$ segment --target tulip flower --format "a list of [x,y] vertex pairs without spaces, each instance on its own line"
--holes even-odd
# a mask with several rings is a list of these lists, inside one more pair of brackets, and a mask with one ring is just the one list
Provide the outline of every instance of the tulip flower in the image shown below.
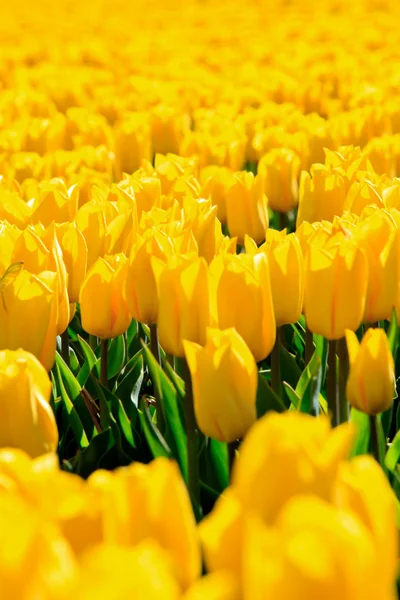
[[[0,348],[14,350],[21,348],[35,355],[46,369],[50,370],[54,363],[56,347],[58,305],[57,284],[57,274],[50,272],[42,272],[39,277],[31,274],[24,269],[11,284],[6,285],[1,291],[0,306]],[[46,274],[47,284],[40,278]]]
[[0,430],[0,447],[20,448],[26,451],[30,456],[34,457],[56,450],[58,441],[58,432],[55,418],[49,403],[51,392],[51,383],[46,371],[35,356],[23,350],[1,350],[0,355],[0,420],[2,424]]
[[213,294],[214,309],[220,329],[225,329],[234,327],[246,343],[257,362],[264,359],[271,351],[275,342],[276,328],[271,289],[267,258],[263,252],[251,256],[243,254],[218,256],[210,265],[210,275]]
[[200,173],[200,181],[202,184],[201,193],[201,197],[210,198],[213,205],[217,205],[217,216],[221,223],[227,223],[226,197],[227,191],[234,181],[234,177],[232,171],[226,167],[221,167],[213,165],[202,169]]
[[346,388],[347,399],[352,406],[370,415],[375,415],[389,409],[393,401],[395,376],[394,363],[388,340],[384,330],[370,328],[365,334],[360,344],[355,334],[351,331],[345,331],[350,363],[350,371]]
[[151,264],[151,256],[157,257],[165,262],[173,247],[170,239],[159,230],[148,230],[151,234],[144,238],[138,238],[132,251],[130,264],[126,280],[126,297],[129,309],[134,319],[142,323],[153,324],[157,323],[158,313],[158,302],[156,282]]
[[337,340],[344,336],[346,329],[356,330],[362,322],[364,314],[368,281],[368,267],[364,251],[350,239],[328,250],[311,245],[306,255],[305,264],[305,281],[304,308],[307,326],[312,332],[323,336],[330,340]]
[[243,243],[246,234],[253,238],[257,244],[261,242],[265,239],[265,232],[269,223],[268,215],[267,198],[264,192],[262,178],[249,172],[240,172],[235,175],[234,182],[228,190],[226,196],[227,223],[229,230],[231,236],[237,236],[239,243]]
[[126,301],[124,289],[124,283],[127,275],[128,267],[127,259],[122,255],[108,261],[103,258],[98,258],[86,275],[80,290],[80,302],[82,326],[87,333],[105,339],[116,337],[127,330],[131,321],[131,317]]
[[346,196],[346,182],[340,170],[327,166],[319,164],[314,164],[310,170],[311,176],[305,171],[302,172],[300,180],[299,199],[299,206],[297,218],[297,227],[304,221],[312,222],[324,220],[332,221],[335,216],[341,217],[343,213]]
[[68,274],[68,295],[70,303],[75,303],[79,301],[79,295],[81,286],[86,274],[87,262],[87,255],[88,251],[85,239],[83,235],[74,222],[70,224],[62,237],[60,244],[62,249],[64,263]]
[[97,258],[103,256],[105,248],[105,239],[107,224],[116,215],[111,204],[91,201],[84,205],[79,209],[75,219],[77,227],[84,235],[88,251],[87,260],[87,269],[91,267]]
[[204,345],[206,341],[206,329],[210,322],[210,294],[208,268],[204,258],[192,259],[186,258],[172,259],[166,265],[162,260],[152,257],[152,264],[157,286],[159,311],[158,316],[158,324],[159,342],[165,351],[179,357],[184,357],[183,340],[192,341]]
[[230,442],[242,437],[256,420],[257,366],[253,356],[240,335],[233,328],[224,331],[208,328],[207,333],[207,339],[204,348],[195,343],[184,341],[185,354],[190,370],[193,387],[195,415],[199,428],[205,435],[221,441]]
[[143,159],[147,160],[151,160],[152,156],[150,124],[145,114],[135,113],[129,113],[121,122],[117,124],[114,130],[115,134],[115,172],[116,180],[119,181],[122,177],[124,172],[130,174],[139,168]]
[[297,154],[293,150],[282,148],[278,148],[272,150],[263,156],[259,162],[258,171],[264,178],[264,189],[268,199],[269,207],[276,211],[287,212],[297,206],[298,202],[298,177],[300,165],[300,160]]
[[184,597],[184,600],[240,600],[241,596],[239,584],[233,576],[229,573],[221,571],[209,574],[202,577],[193,584]]

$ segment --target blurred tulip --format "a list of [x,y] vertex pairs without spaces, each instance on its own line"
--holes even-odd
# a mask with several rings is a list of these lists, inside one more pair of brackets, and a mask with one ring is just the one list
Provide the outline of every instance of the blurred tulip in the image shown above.
[[275,342],[276,328],[267,258],[265,254],[259,253],[254,255],[229,255],[219,256],[210,264],[210,277],[217,320],[220,328],[225,329],[234,327],[246,343],[257,362],[264,359],[271,351]]
[[82,326],[87,333],[106,339],[117,337],[127,330],[131,321],[131,316],[126,301],[124,286],[128,270],[128,263],[126,258],[122,255],[115,258],[112,266],[105,258],[98,258],[88,272],[81,286],[80,295],[80,303]]
[[360,344],[353,331],[346,331],[346,337],[350,363],[350,371],[346,388],[347,398],[351,405],[361,411],[374,416],[389,409],[393,401],[395,376],[394,363],[388,340],[383,329],[369,329],[365,334]]
[[44,272],[50,285],[45,284],[40,278],[24,270],[17,277],[13,282],[8,284],[1,290],[0,307],[0,348],[14,350],[22,348],[37,357],[46,370],[50,370],[54,363],[56,347],[58,305],[57,284],[57,273]]
[[58,431],[54,415],[49,403],[51,391],[51,383],[45,369],[33,355],[23,350],[1,350],[0,355],[0,446],[21,448],[34,457],[50,452],[56,451],[58,440]]
[[368,266],[364,252],[351,239],[327,250],[311,245],[306,255],[305,262],[305,280],[304,309],[307,325],[312,332],[323,336],[330,340],[337,340],[344,336],[346,329],[356,330],[362,322],[365,306],[368,281]]
[[152,257],[152,265],[157,284],[158,306],[158,324],[159,342],[165,351],[179,357],[184,357],[183,340],[192,341],[204,345],[206,341],[206,328],[210,323],[211,315],[210,300],[209,277],[207,264],[203,258],[193,259],[182,257],[165,264],[162,260]]
[[205,575],[193,584],[184,597],[184,600],[239,600],[242,598],[239,584],[231,574],[223,571]]
[[262,242],[265,238],[265,232],[269,224],[268,213],[267,198],[264,192],[262,178],[249,172],[240,172],[235,174],[233,183],[227,192],[226,197],[227,222],[229,230],[231,236],[237,236],[239,243],[243,243],[246,234],[253,238],[258,243]]
[[115,137],[115,176],[117,181],[121,180],[124,173],[131,174],[141,166],[142,159],[151,160],[152,156],[150,124],[145,114],[135,113],[128,113],[121,122],[116,125],[114,129]]
[[297,206],[299,190],[298,185],[298,180],[300,165],[300,160],[297,154],[292,150],[284,148],[278,148],[272,150],[263,156],[259,162],[258,167],[258,172],[264,179],[264,189],[268,199],[268,204],[271,209],[282,212],[287,212]]
[[186,341],[183,342],[186,357],[190,370],[193,386],[195,416],[200,429],[206,436],[225,442],[231,442],[244,436],[247,431],[256,420],[257,366],[252,354],[239,334],[233,328],[224,331],[208,328],[207,333],[207,339],[204,348],[195,343]]
[[324,220],[332,221],[335,216],[341,217],[343,213],[346,196],[346,182],[340,170],[320,164],[314,164],[310,170],[311,175],[304,171],[302,172],[300,180],[299,199],[299,205],[297,219],[297,227],[304,221],[312,222]]

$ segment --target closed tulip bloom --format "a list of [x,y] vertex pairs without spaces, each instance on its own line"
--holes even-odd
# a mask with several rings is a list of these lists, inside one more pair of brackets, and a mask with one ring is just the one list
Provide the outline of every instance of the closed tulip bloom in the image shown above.
[[394,363],[388,340],[383,329],[368,329],[360,344],[353,331],[345,331],[350,363],[350,371],[346,388],[347,399],[353,407],[370,415],[375,415],[389,409],[393,401],[395,376]]
[[217,205],[217,215],[222,224],[227,222],[226,198],[227,191],[234,181],[234,177],[232,171],[226,167],[212,165],[202,169],[200,173],[200,183],[202,184],[201,193],[201,197],[210,198],[213,205]]
[[206,329],[210,324],[211,315],[209,277],[207,264],[204,258],[191,259],[182,257],[181,259],[172,260],[167,264],[153,256],[152,263],[157,285],[157,290],[159,307],[158,320],[159,341],[165,351],[179,357],[184,357],[183,340],[192,341],[204,346],[206,340]]
[[78,228],[84,235],[88,251],[87,262],[87,269],[91,267],[98,257],[103,256],[105,248],[105,239],[108,219],[109,220],[103,203],[97,203],[93,201],[82,206],[78,211],[75,221]]
[[362,322],[365,306],[368,281],[368,266],[364,251],[351,240],[340,243],[329,250],[311,245],[306,255],[305,264],[305,280],[304,309],[308,328],[314,333],[321,335],[330,340],[337,340],[344,336],[346,329],[356,330]]
[[243,339],[233,328],[223,331],[210,328],[207,331],[207,341],[203,348],[196,343],[184,341],[184,348],[192,379],[196,419],[200,429],[206,436],[225,442],[231,442],[244,436],[247,431],[256,420],[257,366],[254,358]]
[[335,216],[341,217],[343,213],[347,190],[345,178],[339,169],[320,164],[316,164],[311,167],[310,171],[311,175],[305,171],[302,172],[300,180],[299,199],[299,206],[297,218],[297,227],[304,221],[312,222],[324,220],[332,221]]
[[267,198],[264,192],[263,180],[260,176],[255,176],[249,172],[240,172],[235,175],[233,183],[227,192],[226,199],[227,221],[229,231],[231,236],[237,236],[239,243],[243,243],[246,234],[253,238],[257,244],[261,242],[265,239],[265,232],[269,224],[268,213]]
[[258,171],[264,178],[264,187],[268,200],[269,207],[276,211],[283,212],[287,212],[297,206],[299,191],[298,180],[300,165],[300,159],[296,152],[290,149],[282,148],[276,148],[264,155],[259,162]]
[[58,431],[53,412],[49,404],[51,392],[51,383],[46,371],[37,358],[28,352],[21,350],[13,351],[4,349],[0,354],[0,447],[7,447],[20,448],[33,457],[50,452],[56,452],[58,440]]
[[278,326],[297,322],[300,318],[303,304],[304,286],[304,272],[303,257],[299,241],[294,233],[288,235],[280,239],[278,233],[273,230],[268,230],[266,240],[265,249],[268,259],[272,295],[276,324]]
[[142,323],[153,324],[157,322],[158,314],[158,302],[156,281],[154,275],[151,263],[152,255],[164,261],[171,252],[173,247],[172,242],[164,233],[158,230],[154,230],[146,239],[138,238],[134,247],[132,250],[130,263],[126,281],[126,297],[129,309],[134,319]]
[[253,255],[226,255],[217,257],[210,266],[210,274],[213,293],[214,310],[220,328],[225,329],[234,327],[246,343],[257,362],[264,359],[271,352],[275,342],[276,328],[267,257],[263,252]]
[[70,223],[61,240],[61,244],[64,262],[68,275],[68,294],[70,303],[75,303],[79,301],[79,295],[81,286],[86,274],[87,264],[87,255],[88,251],[85,239],[81,231],[77,228],[75,223]]
[[126,117],[119,123],[115,126],[115,176],[117,181],[121,180],[124,172],[130,174],[140,167],[143,159],[147,160],[151,160],[152,153],[151,134],[150,124],[145,114],[135,113],[128,113]]
[[54,363],[56,347],[58,303],[57,286],[57,274],[52,272],[43,272],[49,276],[47,284],[38,277],[24,270],[16,277],[15,281],[5,286],[1,292],[0,305],[0,348],[15,350],[21,348],[32,353],[42,364],[46,370],[50,370]]
[[98,258],[87,274],[82,284],[80,294],[80,302],[82,326],[86,332],[104,339],[112,338],[122,334],[128,329],[131,319],[124,291],[124,285],[128,269],[127,259],[121,255],[118,261],[114,260],[114,266],[104,258]]

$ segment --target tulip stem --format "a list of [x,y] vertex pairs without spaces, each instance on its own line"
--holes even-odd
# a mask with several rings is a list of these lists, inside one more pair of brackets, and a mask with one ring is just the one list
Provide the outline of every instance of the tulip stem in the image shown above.
[[101,348],[100,371],[100,382],[103,386],[108,387],[108,339],[101,339]]
[[185,424],[187,439],[188,471],[188,489],[197,519],[199,520],[200,516],[200,498],[199,475],[198,452],[198,447],[196,429],[196,423],[194,407],[192,381],[190,371],[186,359],[182,359],[183,373],[183,377],[185,384]]
[[69,345],[68,328],[68,326],[65,331],[61,334],[61,347],[62,357],[67,366],[70,367]]
[[276,394],[280,395],[281,387],[280,359],[280,329],[278,326],[276,334],[276,339],[271,355],[271,381],[273,390]]
[[340,423],[343,423],[349,420],[349,415],[348,404],[346,394],[346,386],[349,370],[349,360],[346,341],[345,338],[341,338],[337,343],[338,356],[339,360],[339,406],[340,404],[339,413]]
[[[149,326],[150,332],[150,343],[151,351],[158,364],[162,369],[162,363],[159,342],[158,333],[158,329],[157,324],[152,324]],[[154,384],[154,396],[156,403],[157,425],[158,429],[163,433],[165,429],[165,422],[162,404],[160,398],[157,387]]]
[[378,417],[377,415],[369,415],[370,428],[370,432],[371,448],[372,454],[376,460],[380,465],[383,465],[384,459],[381,454],[381,450],[379,442],[378,423],[377,421]]
[[335,428],[340,422],[340,415],[339,394],[337,376],[337,368],[336,349],[337,345],[336,340],[329,340],[328,361],[327,384],[327,397],[328,407],[332,420],[332,424]]
[[314,347],[313,334],[306,326],[305,337],[305,363],[307,366],[311,359],[314,352]]

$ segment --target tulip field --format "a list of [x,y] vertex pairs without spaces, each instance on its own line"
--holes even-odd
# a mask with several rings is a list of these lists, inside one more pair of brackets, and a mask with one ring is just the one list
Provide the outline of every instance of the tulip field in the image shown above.
[[400,8],[399,0],[112,0],[15,0],[2,6],[0,28],[0,600],[396,600],[400,595]]

